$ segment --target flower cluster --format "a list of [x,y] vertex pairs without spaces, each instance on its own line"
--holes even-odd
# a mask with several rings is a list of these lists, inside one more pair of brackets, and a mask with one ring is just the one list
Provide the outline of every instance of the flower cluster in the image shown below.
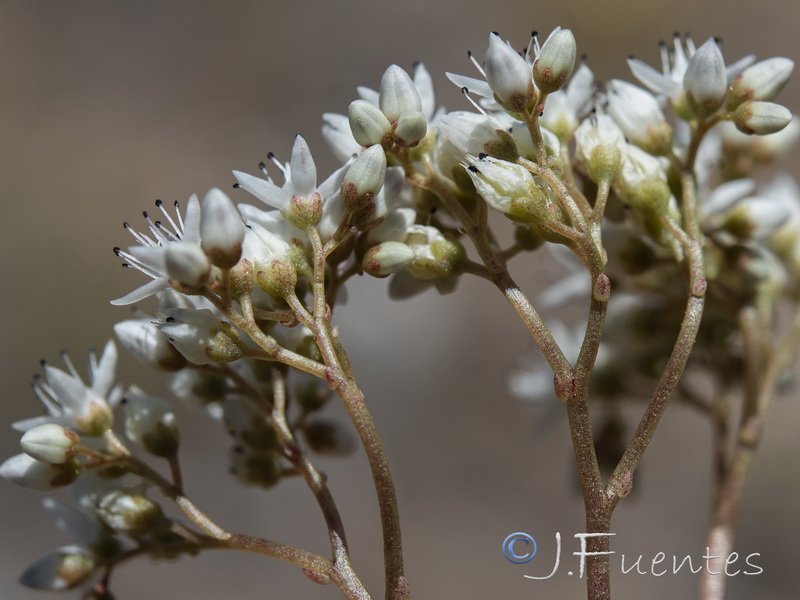
[[[371,462],[386,536],[397,526],[392,485],[378,438],[332,318],[347,280],[357,274],[391,278],[390,295],[404,299],[432,286],[442,293],[453,292],[461,276],[476,275],[497,285],[525,323],[553,371],[517,374],[512,381],[513,393],[529,399],[573,399],[580,390],[612,400],[640,394],[642,382],[665,373],[665,364],[680,374],[687,361],[731,385],[742,382],[741,310],[752,307],[765,330],[774,329],[778,303],[800,301],[800,191],[787,175],[759,184],[754,170],[786,154],[800,132],[789,110],[773,102],[794,68],[789,58],[743,59],[727,67],[718,42],[712,38],[696,48],[691,39],[676,37],[672,48],[664,48],[663,72],[630,58],[630,71],[642,86],[619,79],[598,83],[587,64],[576,65],[577,47],[571,30],[556,28],[541,45],[535,33],[523,54],[493,32],[482,64],[470,55],[481,78],[447,74],[475,109],[448,112],[436,104],[431,77],[421,63],[410,74],[395,64],[385,71],[377,91],[363,86],[345,114],[325,113],[323,134],[342,166],[321,178],[307,142],[298,134],[285,164],[270,155],[259,176],[233,170],[239,204],[218,188],[169,210],[158,200],[142,231],[125,224],[135,243],[114,253],[150,280],[112,304],[152,303],[114,327],[118,342],[146,367],[171,374],[170,388],[177,401],[200,406],[221,423],[232,439],[231,471],[244,482],[270,488],[291,474],[304,477],[324,513],[334,549],[333,562],[310,562],[266,544],[264,552],[298,564],[315,581],[336,580],[349,597],[365,597],[346,587],[361,583],[335,570],[349,564],[339,517],[324,479],[311,462],[311,453],[345,454],[355,447],[351,429],[318,414],[334,392],[341,399]],[[46,556],[23,575],[22,583],[38,589],[85,588],[86,598],[109,598],[108,579],[115,566],[139,553],[164,558],[242,542],[205,517],[186,497],[178,456],[180,437],[175,402],[153,397],[138,386],[115,384],[116,346],[110,341],[99,358],[91,354],[88,385],[65,355],[66,371],[48,365],[33,387],[49,415],[17,423],[23,452],[2,464],[0,476],[41,492],[68,486],[78,509],[47,499],[44,506],[77,541]],[[515,255],[535,251],[540,260],[564,259],[565,277],[542,297],[559,306],[571,298],[591,299],[589,324],[584,335],[547,327],[511,278],[506,265]],[[596,450],[612,471],[624,449],[620,427],[610,419]],[[504,246],[489,223],[491,209],[507,217],[514,239]],[[397,598],[406,598],[396,554],[387,553],[387,572]],[[154,490],[184,511],[190,525],[169,517],[152,497]],[[141,451],[165,461],[168,477],[136,456]]]

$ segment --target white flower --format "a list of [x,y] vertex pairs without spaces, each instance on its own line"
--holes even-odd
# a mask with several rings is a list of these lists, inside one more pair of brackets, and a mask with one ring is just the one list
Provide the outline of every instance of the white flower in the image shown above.
[[139,301],[170,287],[166,258],[167,249],[176,242],[194,245],[199,251],[201,211],[197,195],[192,195],[188,201],[185,218],[181,218],[179,203],[175,202],[176,215],[174,219],[165,211],[160,200],[155,203],[166,221],[152,221],[147,211],[143,213],[148,225],[150,235],[134,231],[127,222],[123,225],[131,233],[139,245],[128,248],[127,252],[115,247],[114,252],[126,261],[123,265],[141,271],[153,280],[120,298],[110,302],[114,305],[128,305]]
[[238,171],[232,171],[238,182],[238,186],[247,191],[266,204],[281,211],[283,215],[295,225],[302,228],[318,223],[322,206],[322,199],[316,187],[317,173],[314,161],[307,144],[301,135],[296,135],[292,150],[290,161],[286,166],[276,162],[285,179],[283,186],[279,187],[269,177],[263,179]]
[[666,154],[670,149],[672,133],[658,102],[652,94],[634,85],[614,78],[607,86],[607,111],[612,116],[628,139],[633,143],[654,154]]
[[117,358],[117,351],[113,341],[108,341],[99,362],[93,352],[89,355],[89,385],[85,384],[66,355],[63,356],[69,372],[65,372],[49,365],[44,365],[46,382],[37,378],[34,383],[34,391],[47,409],[49,416],[37,417],[14,423],[13,427],[20,431],[26,431],[36,426],[48,423],[55,423],[89,436],[100,435],[111,427],[113,421],[112,408],[120,401],[121,393],[119,386],[114,387],[114,383]]
[[580,120],[591,108],[590,100],[594,92],[594,79],[592,71],[585,64],[581,64],[570,79],[566,87],[548,96],[543,113],[539,119],[539,123],[554,133],[563,141],[568,140],[579,124]]
[[174,412],[169,404],[158,398],[146,394],[136,386],[131,386],[123,400],[125,415],[125,431],[128,438],[144,447],[148,451],[156,456],[165,457],[174,456],[178,448],[179,436]]
[[97,571],[94,559],[88,551],[80,546],[72,545],[61,547],[46,555],[25,570],[20,578],[20,583],[29,588],[37,590],[58,591],[70,590],[84,583]]
[[[691,59],[696,52],[693,41],[688,36],[682,40],[680,34],[675,35],[672,49],[662,44],[661,51],[663,72],[659,72],[645,63],[635,58],[629,58],[628,63],[632,73],[643,85],[659,96],[666,97],[678,115],[685,119],[691,117],[685,94],[684,79]],[[739,74],[756,59],[752,54],[725,68],[726,79],[728,83]]]

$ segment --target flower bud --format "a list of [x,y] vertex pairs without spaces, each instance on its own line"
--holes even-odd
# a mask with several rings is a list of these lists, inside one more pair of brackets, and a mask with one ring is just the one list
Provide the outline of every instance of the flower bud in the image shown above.
[[150,534],[170,527],[170,522],[158,504],[133,490],[115,490],[102,498],[97,507],[97,514],[108,526],[116,532],[134,535]]
[[687,100],[695,116],[702,119],[709,116],[718,110],[724,101],[728,86],[725,65],[718,41],[712,38],[706,41],[694,54],[689,61],[683,80],[683,86],[686,93]]
[[414,260],[415,254],[413,250],[407,245],[400,242],[388,241],[376,246],[370,248],[365,255],[362,264],[363,271],[371,275],[377,277],[384,277],[402,270]]
[[75,481],[82,471],[82,466],[73,460],[62,464],[50,464],[39,461],[26,454],[18,454],[4,461],[0,467],[0,476],[17,485],[37,491],[48,491],[71,484]]
[[398,121],[404,113],[413,111],[422,112],[422,106],[419,94],[411,78],[403,69],[396,65],[392,65],[384,72],[381,82],[379,93],[379,107],[381,111],[390,122]]
[[410,111],[402,114],[398,120],[394,132],[395,139],[399,140],[406,147],[412,147],[418,144],[425,136],[427,132],[427,120],[424,114],[420,111]]
[[175,456],[179,443],[179,434],[171,406],[162,400],[143,393],[137,387],[130,390],[122,402],[124,407],[125,417],[125,430],[128,438],[144,447],[147,451],[156,456],[164,458]]
[[411,225],[408,229],[405,243],[414,250],[415,256],[414,261],[406,268],[415,277],[428,280],[446,276],[456,274],[460,263],[467,257],[463,247],[456,239],[448,239],[437,229],[431,226]]
[[377,144],[370,147],[359,155],[344,175],[341,186],[341,198],[346,210],[351,211],[361,209],[368,205],[378,193],[383,185],[386,173],[386,157],[383,148]]
[[612,80],[608,85],[608,112],[614,119],[628,140],[654,155],[665,155],[671,150],[672,134],[672,128],[667,122],[655,96],[645,90],[621,80]]
[[744,70],[731,84],[729,95],[729,109],[733,109],[743,102],[753,100],[769,101],[776,97],[788,80],[794,68],[794,62],[788,58],[774,57],[757,63]]
[[145,365],[158,369],[168,371],[178,370],[186,366],[186,359],[170,344],[168,340],[149,319],[135,319],[119,322],[114,325],[114,331],[123,346]]
[[238,211],[233,203],[227,195],[217,188],[212,188],[205,196],[201,205],[201,218],[200,231],[202,248],[210,260],[212,264],[222,269],[230,269],[237,263],[241,255],[243,241],[245,233],[245,226]]
[[741,104],[733,113],[733,120],[737,128],[744,133],[753,135],[765,135],[778,132],[785,128],[792,120],[792,114],[788,109],[781,105],[769,102],[755,101],[748,101]]
[[29,456],[41,462],[52,464],[63,464],[75,457],[79,453],[81,444],[80,437],[75,433],[57,424],[44,424],[28,430],[22,437],[20,443],[22,450]]
[[168,244],[164,253],[166,274],[172,280],[190,289],[196,289],[203,286],[208,278],[211,266],[207,256],[198,245],[190,242],[176,241]]
[[377,144],[382,144],[386,136],[391,134],[391,124],[380,108],[366,100],[354,100],[348,107],[348,118],[352,135],[358,144],[367,147]]
[[166,321],[158,325],[159,330],[166,335],[176,348],[186,359],[195,364],[207,364],[211,362],[228,362],[237,360],[245,356],[246,350],[244,343],[236,329],[229,323],[221,321],[209,310],[169,309],[165,311]]
[[72,589],[86,581],[95,569],[95,560],[84,548],[74,545],[59,548],[49,553],[27,568],[20,577],[20,584],[32,589],[47,591],[64,591]]
[[503,213],[512,220],[520,222],[539,222],[550,220],[548,205],[550,201],[547,192],[537,185],[531,173],[523,166],[482,155],[481,158],[468,157],[467,171],[474,183],[477,191],[491,207]]
[[269,418],[256,406],[249,399],[238,397],[233,397],[225,400],[223,407],[224,411],[224,419],[232,437],[252,449],[258,451],[277,450],[280,446],[275,430]]
[[355,450],[356,446],[355,442],[349,431],[340,424],[333,421],[319,419],[314,421],[306,422],[302,425],[302,430],[307,443],[315,453],[336,456],[345,456],[350,454]]
[[498,33],[491,33],[489,40],[489,45],[485,57],[485,67],[486,79],[494,94],[503,106],[511,110],[519,112],[526,107],[533,92],[531,68],[523,57],[518,54],[507,42],[502,41]]
[[553,32],[547,39],[541,49],[533,66],[533,80],[537,87],[545,93],[552,93],[562,88],[566,83],[574,68],[576,57],[576,43],[573,33],[568,29],[560,29]]
[[278,455],[272,451],[259,451],[246,446],[235,446],[231,454],[231,472],[244,483],[252,485],[257,485],[264,488],[271,488],[279,482],[282,474],[282,467]]
[[576,157],[584,166],[590,178],[595,182],[612,181],[618,174],[622,166],[622,161],[626,151],[626,145],[623,132],[614,120],[608,115],[601,113],[582,122],[575,132],[576,148]]

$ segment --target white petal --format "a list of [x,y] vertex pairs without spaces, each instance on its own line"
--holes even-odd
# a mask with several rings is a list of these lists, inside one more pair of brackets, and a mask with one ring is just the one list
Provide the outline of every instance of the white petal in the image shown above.
[[309,147],[302,136],[297,135],[293,146],[290,163],[290,174],[293,193],[297,194],[305,198],[313,194],[316,189],[316,184],[317,174],[314,162]]
[[290,204],[291,193],[287,190],[279,187],[269,181],[238,171],[233,170],[233,174],[238,182],[240,187],[250,193],[263,202],[270,206],[279,210],[285,211],[289,208]]
[[470,77],[447,72],[446,75],[448,79],[460,88],[465,88],[470,92],[489,99],[494,99],[494,93],[488,83],[485,81]]
[[162,277],[154,279],[139,287],[122,297],[111,301],[110,304],[117,306],[123,306],[132,304],[149,297],[169,287],[169,283],[167,277]]

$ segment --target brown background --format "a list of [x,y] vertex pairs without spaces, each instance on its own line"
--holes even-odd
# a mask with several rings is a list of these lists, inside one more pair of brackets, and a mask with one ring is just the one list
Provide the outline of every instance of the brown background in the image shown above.
[[[295,132],[307,137],[322,172],[334,166],[319,133],[322,111],[344,112],[358,85],[377,86],[383,70],[394,61],[407,68],[422,59],[434,76],[441,103],[452,109],[469,107],[443,76],[444,70],[473,75],[466,49],[481,57],[492,29],[523,47],[530,30],[570,27],[599,78],[629,77],[623,59],[632,53],[655,65],[658,41],[678,30],[691,32],[699,43],[711,35],[721,35],[728,61],[754,51],[760,58],[781,55],[797,59],[798,8],[795,0],[715,2],[711,0],[510,2],[260,1],[69,1],[61,2],[0,2],[0,147],[2,286],[2,421],[4,425],[40,410],[28,385],[41,357],[57,363],[59,349],[68,348],[78,363],[89,346],[102,347],[114,322],[130,314],[107,303],[143,281],[120,267],[110,248],[130,242],[120,222],[133,220],[157,198],[183,200],[212,186],[230,188],[232,168],[253,172],[269,150],[286,159]],[[576,490],[564,413],[525,407],[507,395],[504,381],[532,347],[507,305],[484,283],[464,280],[459,294],[443,298],[430,293],[406,303],[389,303],[383,282],[358,280],[337,319],[385,439],[399,491],[409,574],[415,598],[581,598],[584,583],[566,575],[567,564],[553,580],[532,583],[521,575],[549,573],[555,532],[565,537],[564,562],[576,547],[572,534],[582,530],[582,505]],[[616,549],[629,555],[702,555],[709,497],[709,427],[693,412],[673,406],[647,455],[636,493],[615,513]],[[798,518],[798,402],[791,392],[776,405],[745,504],[737,550],[761,553],[765,574],[731,580],[731,599],[795,598],[800,581],[796,561]],[[267,493],[241,487],[225,475],[227,441],[197,412],[183,411],[188,488],[201,506],[224,526],[327,552],[322,522],[300,481],[290,481]],[[315,587],[293,568],[252,555],[211,553],[171,564],[134,563],[116,575],[120,598],[337,598],[337,589]],[[2,482],[0,490],[0,598],[40,598],[15,584],[23,567],[54,546],[66,543],[42,512],[38,496]],[[362,455],[323,462],[348,527],[356,567],[376,594],[382,587],[376,508]],[[621,576],[615,562],[615,598],[683,598],[695,595],[698,576]],[[542,561],[518,568],[502,559],[498,546],[508,532],[529,531],[541,543]],[[532,293],[545,282],[535,271],[543,255],[519,259],[513,266]],[[145,380],[131,358],[124,355],[121,378],[158,392],[161,379]],[[7,429],[0,439],[2,457],[18,452],[18,435]],[[785,91],[781,101],[798,110],[800,89],[795,79]]]

